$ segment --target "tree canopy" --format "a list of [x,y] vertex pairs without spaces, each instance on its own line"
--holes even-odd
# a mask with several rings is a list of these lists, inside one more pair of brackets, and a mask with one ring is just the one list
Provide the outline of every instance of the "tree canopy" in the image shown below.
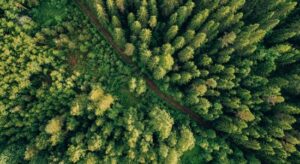
[[0,3],[0,163],[96,163],[255,163],[300,163],[300,158],[300,100],[300,0],[294,0],[112,0],[7,0]]

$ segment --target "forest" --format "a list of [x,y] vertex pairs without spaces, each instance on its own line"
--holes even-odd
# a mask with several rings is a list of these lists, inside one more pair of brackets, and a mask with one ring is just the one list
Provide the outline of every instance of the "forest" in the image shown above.
[[137,163],[172,164],[200,164],[204,163],[223,164],[300,164],[300,0],[0,0],[0,164],[133,164]]

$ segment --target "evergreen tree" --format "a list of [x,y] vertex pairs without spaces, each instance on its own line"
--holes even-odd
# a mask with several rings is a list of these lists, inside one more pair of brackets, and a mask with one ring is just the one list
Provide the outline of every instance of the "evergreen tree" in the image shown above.
[[172,40],[177,34],[179,29],[178,26],[174,26],[176,25],[172,26],[168,29],[164,40],[166,41],[164,42],[168,42]]
[[178,55],[179,61],[184,62],[185,62],[193,58],[194,54],[194,49],[191,47],[187,47],[185,48],[178,53]]
[[209,11],[210,10],[206,9],[202,11],[201,11],[194,16],[193,17],[190,22],[188,26],[188,29],[197,30],[200,28],[209,15]]

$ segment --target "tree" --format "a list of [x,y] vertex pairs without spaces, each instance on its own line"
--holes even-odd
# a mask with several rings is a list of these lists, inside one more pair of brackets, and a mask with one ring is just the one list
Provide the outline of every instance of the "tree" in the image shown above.
[[56,117],[54,118],[49,121],[48,122],[48,123],[45,128],[45,132],[49,134],[54,134],[60,132],[63,125],[63,124],[62,120],[63,121],[61,117]]
[[123,29],[119,28],[114,28],[114,38],[116,42],[117,43],[119,43],[117,44],[121,46],[125,45],[126,41],[125,37],[125,33],[124,33]]
[[157,16],[151,16],[148,23],[149,25],[152,29],[156,27],[157,25]]
[[131,25],[136,21],[136,17],[135,17],[134,13],[130,12],[127,17],[128,24]]
[[182,127],[181,131],[180,131],[182,138],[179,138],[177,148],[178,151],[182,151],[184,152],[188,150],[190,150],[194,147],[195,143],[195,139],[192,132],[186,127]]
[[173,65],[174,65],[174,61],[173,57],[169,54],[165,54],[165,55],[160,56],[160,65],[166,70],[171,70]]
[[147,29],[142,29],[141,33],[140,31],[140,36],[139,36],[141,41],[145,43],[149,44],[151,40],[152,34],[151,30]]
[[125,46],[124,54],[126,54],[128,56],[132,56],[134,54],[135,50],[135,46],[131,43],[126,43]]
[[167,73],[165,69],[161,67],[156,67],[154,70],[154,71],[153,75],[156,80],[159,80],[163,78],[166,74]]
[[114,0],[106,0],[106,6],[110,15],[117,15],[117,8]]
[[119,21],[118,17],[114,16],[112,18],[112,23],[113,27],[118,28],[122,28],[121,25],[122,27],[120,20]]
[[141,6],[138,11],[138,17],[137,18],[139,22],[142,22],[140,23],[144,26],[146,26],[146,22],[147,23],[149,18],[147,17],[149,17],[147,9],[145,6]]
[[169,151],[167,158],[166,156],[166,162],[169,163],[178,163],[179,157],[179,156],[176,150],[172,149]]
[[164,40],[166,41],[164,42],[168,42],[171,41],[174,37],[175,39],[175,37],[177,34],[179,29],[178,26],[174,25],[172,26],[168,29]]
[[190,46],[194,48],[195,49],[197,49],[201,47],[204,43],[205,41],[206,43],[206,34],[202,33],[198,33],[193,39],[190,44]]
[[188,29],[191,29],[197,31],[202,25],[207,18],[209,14],[209,10],[207,9],[205,9],[199,12],[194,16],[193,17],[190,22],[188,26]]
[[232,44],[232,42],[233,44],[236,38],[236,34],[233,32],[229,32],[231,33],[226,34],[221,38],[219,39],[220,43],[220,46],[221,48],[228,47],[228,45]]
[[164,16],[167,16],[173,12],[176,7],[180,5],[180,1],[178,0],[170,0],[172,1],[168,0],[163,0],[160,6],[163,12],[162,12]]
[[130,27],[132,28],[130,28],[133,33],[135,34],[139,34],[142,28],[142,26],[140,22],[138,21],[134,21],[131,25]]
[[185,44],[185,38],[181,36],[177,37],[176,37],[172,44],[173,46],[176,50],[179,49],[183,48]]
[[242,106],[244,107],[241,107],[237,113],[237,117],[238,117],[243,120],[246,121],[252,121],[256,118],[255,117],[251,112],[247,106]]
[[126,1],[124,0],[116,0],[115,2],[118,9],[123,13],[125,10],[125,5]]
[[108,17],[104,7],[103,8],[103,4],[102,3],[98,3],[95,5],[95,9],[98,17],[101,18],[101,21],[102,19],[104,23],[108,22]]
[[184,62],[185,62],[193,58],[194,56],[194,49],[191,47],[187,47],[185,48],[178,53],[178,55],[179,61]]
[[154,107],[150,113],[149,115],[153,120],[153,122],[149,123],[152,125],[153,129],[159,133],[159,137],[162,139],[164,139],[168,138],[171,132],[173,124],[174,124],[174,120],[172,119],[170,115],[163,110],[159,109],[158,107]]
[[184,33],[184,37],[186,42],[190,42],[194,37],[195,35],[195,31],[193,30],[188,30]]

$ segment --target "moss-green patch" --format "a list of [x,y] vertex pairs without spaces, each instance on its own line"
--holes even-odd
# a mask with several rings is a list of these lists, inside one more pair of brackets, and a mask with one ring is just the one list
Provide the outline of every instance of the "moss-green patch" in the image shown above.
[[86,63],[82,62],[80,62],[77,68],[78,71],[83,73],[88,76],[94,77],[95,82],[103,76],[108,78],[103,81],[103,82],[107,88],[110,88],[114,95],[117,95],[119,103],[120,102],[124,107],[128,107],[135,106],[140,103],[139,102],[138,98],[134,93],[130,92],[128,87],[126,84],[126,77],[122,76],[112,76],[110,77],[104,74],[108,72],[102,69],[109,69],[109,65],[105,65],[99,66],[103,68],[99,68],[91,67],[94,63],[88,60],[87,59]]
[[198,145],[193,148],[193,149],[186,152],[184,154],[181,159],[181,163],[184,164],[193,164],[206,163],[203,161],[203,157],[199,156],[200,153],[201,155],[201,149]]
[[42,3],[36,8],[32,10],[33,19],[38,23],[44,25],[48,25],[55,24],[55,23],[63,21],[66,16],[67,16],[67,12],[68,8],[65,7],[68,2],[68,0],[47,0],[39,2]]
[[120,102],[122,104],[127,107],[136,106],[138,103],[139,105],[139,101],[138,99],[133,93],[129,91],[128,87],[122,87],[118,92],[118,99]]
[[0,146],[0,163],[3,164],[12,164],[23,163],[19,161],[22,161],[25,150],[25,147],[23,143],[21,141],[20,143],[16,143],[4,146]]

